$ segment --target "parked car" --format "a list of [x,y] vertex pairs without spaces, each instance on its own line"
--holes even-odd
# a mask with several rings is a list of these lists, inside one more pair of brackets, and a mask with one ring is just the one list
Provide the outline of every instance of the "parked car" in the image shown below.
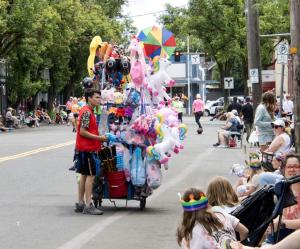
[[205,104],[205,108],[204,113],[205,116],[216,115],[216,114],[224,109],[224,102],[216,100],[217,101],[210,101]]

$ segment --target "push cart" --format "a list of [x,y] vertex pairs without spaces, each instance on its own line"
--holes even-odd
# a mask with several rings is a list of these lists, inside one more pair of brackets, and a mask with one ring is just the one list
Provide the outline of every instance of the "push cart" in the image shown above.
[[146,206],[146,199],[152,192],[151,188],[148,187],[146,181],[144,185],[134,186],[132,183],[126,176],[124,169],[118,166],[119,160],[118,154],[114,146],[104,148],[100,153],[101,163],[101,170],[100,175],[95,177],[95,180],[93,186],[93,201],[95,206],[97,207],[102,205],[103,199],[108,199],[117,209],[116,200],[120,199],[126,200],[126,208],[128,200],[134,200],[139,201],[140,205],[140,210],[144,210]]

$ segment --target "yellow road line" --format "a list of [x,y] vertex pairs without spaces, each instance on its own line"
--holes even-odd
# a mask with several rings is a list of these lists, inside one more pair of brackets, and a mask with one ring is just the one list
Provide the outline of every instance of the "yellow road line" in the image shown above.
[[29,151],[14,155],[10,156],[0,157],[0,163],[3,162],[7,161],[24,157],[32,155],[43,152],[59,148],[67,146],[72,145],[76,142],[74,141],[64,142],[66,143],[57,144],[52,146],[44,147],[37,149]]

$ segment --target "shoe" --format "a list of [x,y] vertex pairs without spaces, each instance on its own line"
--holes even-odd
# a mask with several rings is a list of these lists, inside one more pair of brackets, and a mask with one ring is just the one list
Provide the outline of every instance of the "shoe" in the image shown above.
[[76,129],[74,127],[72,131],[74,133],[76,133]]
[[217,143],[213,144],[214,147],[218,147],[220,144],[221,143]]
[[228,146],[226,145],[221,145],[217,146],[217,148],[228,148]]
[[102,215],[103,213],[103,211],[98,208],[97,208],[92,204],[89,205],[91,206],[85,206],[82,213],[84,214],[95,215]]
[[83,203],[75,203],[75,207],[74,211],[77,213],[82,213],[85,207],[85,204]]
[[212,118],[210,119],[209,120],[209,121],[213,121],[215,119]]

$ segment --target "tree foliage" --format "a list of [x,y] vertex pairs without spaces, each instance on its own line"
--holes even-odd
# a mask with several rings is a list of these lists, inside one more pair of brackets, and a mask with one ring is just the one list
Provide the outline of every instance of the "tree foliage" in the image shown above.
[[[174,8],[167,5],[167,13],[161,16],[160,20],[164,25],[175,33],[180,48],[185,45],[186,36],[189,34],[191,38],[191,51],[196,52],[200,47],[200,51],[208,53],[216,62],[218,66],[217,68],[218,72],[213,75],[218,75],[218,79],[222,84],[224,76],[234,76],[236,82],[241,89],[246,86],[246,79],[248,78],[247,59],[246,32],[246,21],[244,0],[190,0],[188,8],[184,9]],[[289,30],[289,20],[288,1],[282,0],[259,0],[257,5],[260,15],[260,30],[261,34],[287,33]],[[271,64],[273,60],[274,46],[274,39],[261,39],[261,58],[263,67]]]
[[[122,5],[126,3],[126,0],[99,1],[95,0],[18,0],[10,1],[0,0],[0,58],[5,58],[7,62],[9,75],[7,81],[8,94],[10,103],[16,105],[22,100],[35,96],[39,91],[48,92],[49,103],[52,107],[52,102],[58,93],[64,92],[66,96],[70,94],[74,94],[82,78],[87,75],[86,63],[89,55],[89,44],[93,37],[97,35],[101,36],[103,41],[111,41],[120,42],[124,31],[131,28],[127,19],[122,17],[121,12]],[[45,80],[44,75],[45,69],[49,70],[50,80]]]

